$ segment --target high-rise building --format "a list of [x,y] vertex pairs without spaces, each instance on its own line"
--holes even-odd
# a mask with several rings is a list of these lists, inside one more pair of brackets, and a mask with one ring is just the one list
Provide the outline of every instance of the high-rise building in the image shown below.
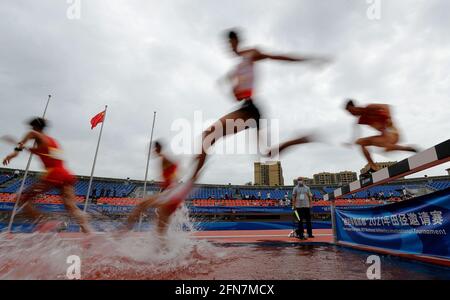
[[337,184],[343,184],[341,185],[349,184],[353,182],[358,180],[357,174],[356,172],[348,171],[341,171],[343,172],[336,173],[336,178]]
[[313,175],[314,180],[314,184],[321,185],[343,185],[348,184],[357,180],[357,174],[356,172],[346,171],[341,171],[343,172],[336,173],[324,172],[316,174]]
[[[393,161],[395,162],[376,162],[375,164],[379,169],[383,169],[391,166],[397,163],[397,161]],[[360,170],[361,174],[365,174],[370,168],[369,164],[367,164]]]
[[283,186],[284,182],[283,173],[281,164],[280,160],[275,162],[269,162],[265,163],[255,162],[254,165],[254,179],[255,185],[266,186]]
[[327,172],[321,172],[323,173],[314,174],[313,176],[314,180],[314,184],[321,185],[330,185],[335,184],[336,181],[335,174]]

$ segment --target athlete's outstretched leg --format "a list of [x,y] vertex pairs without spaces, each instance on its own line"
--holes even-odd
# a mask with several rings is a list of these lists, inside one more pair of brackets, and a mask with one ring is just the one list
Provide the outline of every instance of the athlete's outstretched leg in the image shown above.
[[397,151],[401,151],[412,152],[416,153],[419,151],[415,148],[410,146],[392,145],[389,145],[385,146],[385,151],[388,152]]
[[165,207],[161,207],[163,208],[158,209],[159,217],[158,215],[157,227],[157,231],[159,236],[162,237],[166,234],[169,224],[171,215],[172,215],[174,211],[169,209]]
[[373,136],[375,137],[362,138],[356,141],[356,144],[360,145],[363,154],[367,160],[368,163],[370,167],[373,171],[378,171],[378,168],[374,162],[367,148],[369,146],[377,146],[379,147],[385,144],[385,138],[382,136]]
[[278,154],[281,154],[282,152],[290,147],[303,144],[310,143],[314,140],[313,139],[311,136],[304,136],[299,138],[288,141],[270,149],[270,151],[266,155],[270,157],[278,151]]
[[34,184],[30,187],[26,189],[22,195],[18,206],[20,207],[24,205],[23,209],[23,213],[28,217],[34,220],[36,220],[45,215],[34,207],[31,202],[38,196],[47,192],[51,190],[53,186],[43,182],[39,182]]
[[366,146],[361,145],[361,147],[363,154],[365,157],[369,165],[371,170],[374,171],[378,171],[379,168],[378,167],[373,160]]
[[398,133],[386,133],[386,132],[379,136],[374,136],[360,139],[355,143],[361,146],[362,151],[368,162],[370,166],[376,172],[378,168],[373,161],[369,152],[367,149],[368,146],[374,146],[384,148],[386,152],[395,151],[405,151],[418,153],[418,150],[414,148],[409,146],[405,146],[397,145],[398,140],[399,142],[399,137]]
[[136,207],[129,216],[127,220],[126,228],[129,230],[132,230],[134,226],[138,221],[142,213],[143,213],[148,209],[151,207],[156,207],[155,203],[156,197],[152,196],[151,196],[137,205]]
[[[207,150],[211,147],[220,139],[228,135],[235,134],[239,132],[249,128],[249,127],[244,124],[241,126],[235,126],[235,121],[240,120],[246,122],[255,118],[252,115],[244,110],[240,109],[224,116],[215,123],[202,134],[202,145],[201,154],[197,157],[198,161],[196,169],[192,178],[196,179],[206,160],[207,154]],[[233,124],[233,128],[227,128],[227,122]],[[256,127],[259,120],[255,120],[255,125]]]
[[77,207],[74,189],[72,185],[66,185],[61,188],[62,199],[66,209],[71,216],[76,219],[79,224],[83,233],[91,233],[92,231],[89,225],[87,215]]

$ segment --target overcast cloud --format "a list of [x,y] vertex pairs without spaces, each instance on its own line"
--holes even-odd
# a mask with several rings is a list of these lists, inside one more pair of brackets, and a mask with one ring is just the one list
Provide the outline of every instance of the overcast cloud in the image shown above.
[[[370,20],[367,15],[369,4],[361,0],[285,0],[281,1],[241,0],[214,1],[208,0],[163,1],[135,0],[81,0],[81,19],[67,19],[68,2],[52,0],[2,0],[0,6],[0,101],[0,134],[22,135],[25,129],[23,121],[32,116],[41,114],[49,93],[53,95],[47,116],[53,125],[49,132],[58,139],[64,148],[69,167],[77,174],[89,175],[99,128],[91,131],[89,120],[107,104],[109,108],[96,171],[96,176],[143,179],[153,111],[158,113],[154,137],[169,142],[177,133],[170,129],[174,121],[183,117],[193,122],[194,111],[202,111],[204,120],[215,119],[232,110],[236,105],[230,95],[216,83],[236,63],[223,39],[223,30],[232,27],[243,28],[244,44],[272,52],[324,55],[333,57],[334,61],[329,67],[319,69],[307,64],[290,64],[267,61],[258,66],[258,87],[256,100],[264,109],[265,116],[280,120],[281,139],[316,128],[330,142],[300,147],[282,157],[286,183],[291,183],[295,176],[308,176],[321,171],[358,170],[366,163],[357,148],[344,148],[340,144],[349,140],[354,120],[342,110],[343,99],[353,97],[364,103],[375,102],[389,103],[395,107],[395,118],[403,134],[403,143],[416,144],[426,149],[449,138],[450,86],[450,2],[445,0],[381,0],[381,20]],[[208,163],[201,181],[205,183],[225,183],[242,184],[253,180],[253,162],[259,158],[255,155],[213,155]],[[387,155],[375,155],[376,160],[397,160],[407,157],[408,153],[395,153]],[[159,175],[158,162],[151,160],[150,178],[157,179]],[[11,168],[25,168],[27,156],[23,156],[11,164]],[[441,175],[450,166],[446,165],[425,172],[429,175]],[[1,156],[8,154],[11,146],[1,144],[0,151]],[[191,156],[178,157],[187,169]],[[31,168],[40,169],[36,159]]]

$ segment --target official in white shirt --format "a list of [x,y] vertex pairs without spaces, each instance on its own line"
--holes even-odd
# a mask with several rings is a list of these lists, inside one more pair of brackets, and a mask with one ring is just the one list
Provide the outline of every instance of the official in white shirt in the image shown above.
[[293,190],[292,197],[292,204],[293,208],[297,213],[299,219],[298,222],[297,237],[300,239],[305,240],[303,222],[306,221],[307,232],[309,238],[314,238],[312,231],[311,215],[312,201],[313,196],[309,187],[305,185],[302,178],[298,178],[297,183]]

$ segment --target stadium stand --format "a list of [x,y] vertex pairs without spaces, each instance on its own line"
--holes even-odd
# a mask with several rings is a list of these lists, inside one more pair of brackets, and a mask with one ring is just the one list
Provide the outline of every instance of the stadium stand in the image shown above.
[[0,203],[2,202],[7,203],[11,203],[15,201],[16,194],[15,196],[15,194],[1,193],[0,194]]
[[[91,194],[97,197],[109,196],[114,197],[113,195],[115,194],[115,197],[128,197],[135,188],[137,186],[129,182],[128,184],[112,182],[104,182],[94,181],[92,185]],[[89,180],[83,180],[77,182],[75,186],[75,194],[81,196],[86,196],[89,184]],[[55,194],[55,192],[52,193]]]
[[[17,180],[7,187],[0,190],[0,193],[16,193],[20,187],[21,185],[22,180]],[[26,187],[36,182],[38,178],[34,177],[28,177],[25,182],[25,185]]]
[[9,175],[0,175],[0,185],[1,185],[7,182],[13,178]]
[[108,205],[127,206],[135,206],[143,199],[125,198],[100,198],[97,200],[97,204],[100,205]]
[[[128,197],[131,193],[136,187],[136,185],[132,183],[127,184],[123,183],[109,182],[100,182],[94,181],[92,187],[92,191],[91,195],[96,197],[111,196],[116,195],[116,197]],[[75,194],[78,196],[86,196],[88,188],[89,182],[88,180],[79,180],[75,185]],[[18,180],[13,183],[7,187],[0,190],[0,193],[16,193],[20,187],[22,180]],[[27,187],[36,182],[37,182],[38,178],[33,176],[26,179],[25,187]],[[53,190],[48,193],[50,195],[58,195],[60,191]]]
[[[292,186],[279,187],[229,186],[199,185],[187,200],[192,200],[193,206],[277,206],[282,205],[280,200],[287,198],[292,199]],[[450,175],[431,178],[419,178],[404,180],[400,180],[390,184],[374,187],[339,200],[338,205],[369,205],[382,204],[386,201],[398,201],[402,199],[404,189],[411,191],[422,189],[427,193],[445,189],[450,187]],[[95,195],[93,203],[106,205],[133,206],[141,200],[142,194],[142,182],[126,180],[94,178],[92,190]],[[21,186],[21,178],[14,178],[11,171],[3,173],[0,172],[0,202],[14,202],[16,193]],[[329,205],[328,201],[323,201],[323,194],[336,190],[336,186],[311,186],[315,200],[314,205]],[[80,177],[75,186],[75,192],[79,203],[84,202],[88,188],[89,180],[85,177]],[[57,191],[52,191],[35,201],[38,203],[60,204],[61,201]],[[26,179],[26,186],[36,182],[39,174],[35,173]],[[157,183],[152,182],[147,187],[147,191],[157,192],[160,188]]]
[[[400,197],[402,196],[402,192],[404,188],[409,189],[418,189],[423,187],[426,185],[410,184],[404,184],[402,185],[391,185],[377,186],[364,191],[358,192],[355,194],[355,198],[369,198],[373,197],[378,196],[381,194],[385,197]],[[351,195],[344,197],[348,199],[353,197]]]
[[260,199],[268,199],[268,195],[270,199],[280,199],[284,198],[285,194],[286,194],[287,190],[277,189],[242,189],[240,190],[242,198],[243,197],[252,197],[252,196],[257,199],[259,198],[259,193],[261,194]]
[[333,187],[325,187],[322,189],[326,192],[324,193],[330,193],[334,191],[336,189]]
[[230,199],[231,199],[235,197],[234,191],[232,188],[212,187],[207,187],[205,188],[200,188],[195,190],[189,197],[191,199],[209,199],[207,198],[221,199],[226,197]]
[[432,188],[434,190],[439,191],[437,190],[442,190],[446,189],[450,187],[450,181],[437,181],[435,182],[429,183],[428,186]]
[[[254,197],[252,198],[258,199],[260,194],[261,195],[260,199],[268,199],[268,194],[270,197],[270,199],[277,200],[285,199],[286,195],[289,199],[292,198],[292,188],[288,188],[284,187],[282,188],[275,188],[269,189],[265,188],[261,189],[240,189],[241,197],[245,199]],[[322,193],[317,189],[311,189],[314,197],[318,199],[322,197]]]

